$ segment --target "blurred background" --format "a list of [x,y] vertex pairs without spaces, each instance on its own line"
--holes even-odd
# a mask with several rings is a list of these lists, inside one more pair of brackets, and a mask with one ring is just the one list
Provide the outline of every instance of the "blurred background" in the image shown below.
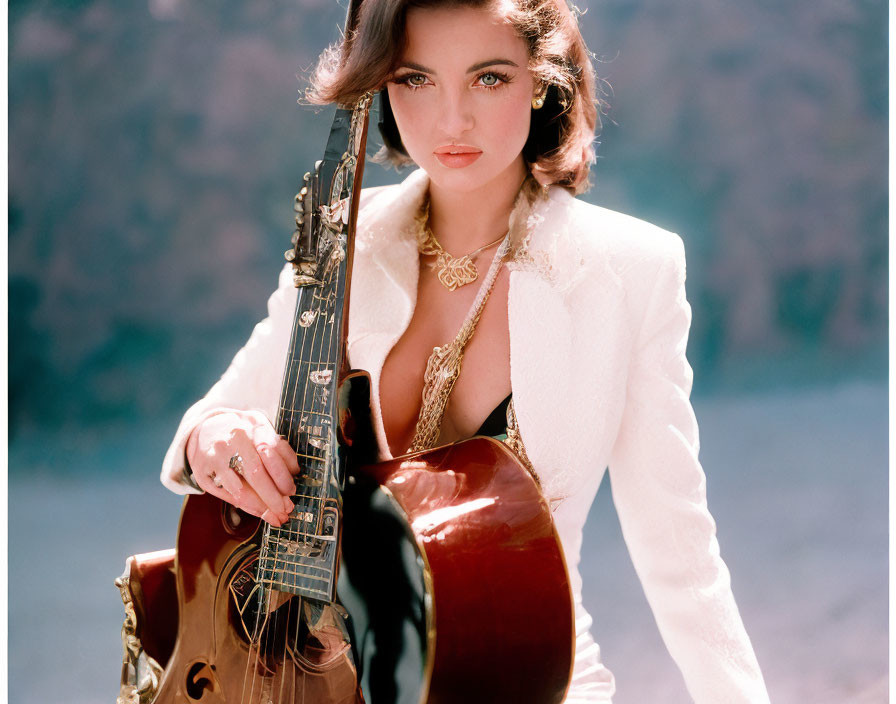
[[[60,1],[18,0],[9,3],[9,161],[10,701],[108,702],[117,694],[122,606],[112,582],[129,554],[173,546],[180,500],[156,482],[161,460],[183,410],[210,387],[263,315],[291,235],[292,197],[324,144],[332,113],[295,104],[318,55],[344,24],[345,0],[216,0]],[[688,294],[695,314],[689,347],[709,499],[742,614],[775,702],[883,702],[887,700],[887,5],[882,0],[769,2],[580,0],[582,30],[595,57],[607,104],[588,201],[649,220],[683,235],[688,258]],[[663,647],[619,534],[608,485],[602,488],[586,529],[585,598],[606,665],[616,674],[618,704],[689,701],[681,676]],[[406,175],[369,165],[364,183],[394,183]],[[47,642],[62,661],[47,667]],[[44,549],[55,544],[52,569]]]

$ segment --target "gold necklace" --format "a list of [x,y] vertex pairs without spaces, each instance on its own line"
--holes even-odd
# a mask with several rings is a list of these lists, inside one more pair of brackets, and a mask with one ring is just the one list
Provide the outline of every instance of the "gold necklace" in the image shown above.
[[432,268],[438,268],[438,280],[450,291],[475,281],[478,277],[478,271],[473,262],[473,258],[482,251],[496,245],[506,238],[506,233],[494,241],[460,257],[454,257],[445,250],[437,240],[428,224],[429,214],[429,199],[426,198],[416,218],[416,233],[418,245],[418,251],[425,256],[436,256],[436,262],[428,265]]
[[437,444],[441,431],[442,422],[451,392],[459,376],[466,347],[471,338],[481,317],[485,305],[494,287],[500,270],[510,250],[509,242],[504,241],[499,248],[455,338],[444,345],[434,348],[426,364],[420,410],[409,452],[432,448]]

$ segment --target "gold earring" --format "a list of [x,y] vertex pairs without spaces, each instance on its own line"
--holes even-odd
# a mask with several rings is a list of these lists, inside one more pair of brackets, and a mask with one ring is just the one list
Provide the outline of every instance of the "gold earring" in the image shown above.
[[532,109],[537,110],[542,108],[545,102],[546,95],[547,89],[546,84],[539,93],[532,97]]

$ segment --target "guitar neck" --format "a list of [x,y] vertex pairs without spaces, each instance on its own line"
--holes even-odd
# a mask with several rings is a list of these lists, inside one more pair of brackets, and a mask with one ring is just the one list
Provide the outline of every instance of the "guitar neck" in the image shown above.
[[370,97],[366,95],[353,110],[338,110],[324,159],[316,165],[314,174],[305,174],[306,185],[296,198],[296,232],[293,237],[294,249],[287,252],[287,259],[294,264],[296,284],[299,289],[276,426],[295,451],[303,472],[296,478],[295,509],[281,527],[265,526],[259,561],[258,582],[279,590],[326,602],[334,601],[338,568],[342,502],[341,489],[344,462],[337,436],[339,409],[338,389],[346,369],[345,356],[351,264]]

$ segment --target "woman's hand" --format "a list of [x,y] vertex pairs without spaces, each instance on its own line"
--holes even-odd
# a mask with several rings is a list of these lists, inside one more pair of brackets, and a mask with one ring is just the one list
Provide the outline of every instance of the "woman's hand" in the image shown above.
[[265,415],[258,411],[227,411],[209,417],[193,430],[186,445],[186,455],[195,480],[203,490],[231,504],[276,526],[286,521],[294,506],[290,498],[295,492],[293,476],[300,471],[296,455],[286,440],[277,434]]

